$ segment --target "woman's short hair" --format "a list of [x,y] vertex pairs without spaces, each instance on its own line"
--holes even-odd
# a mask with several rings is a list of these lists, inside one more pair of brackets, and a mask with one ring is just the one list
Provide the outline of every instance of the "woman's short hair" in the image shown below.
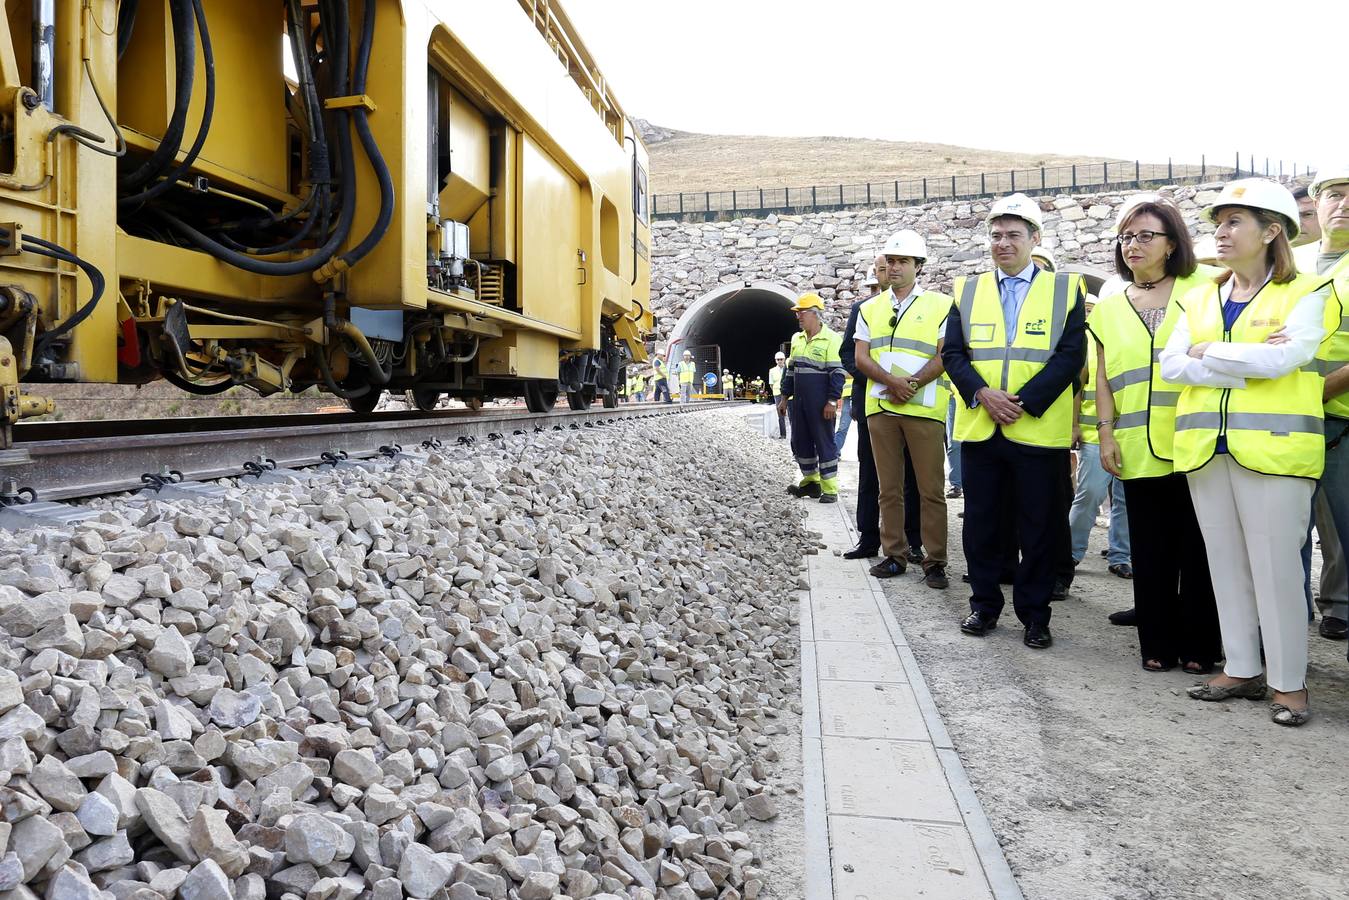
[[[1240,207],[1253,214],[1262,230],[1275,223],[1281,226],[1278,234],[1266,248],[1266,260],[1272,271],[1271,281],[1276,284],[1287,284],[1297,277],[1298,272],[1289,236],[1290,224],[1284,216],[1271,211],[1249,207]],[[1225,270],[1214,280],[1220,284],[1225,283],[1232,274],[1230,270]]]
[[[1140,216],[1148,214],[1155,216],[1163,222],[1166,235],[1175,245],[1175,249],[1165,262],[1164,275],[1180,278],[1188,277],[1194,273],[1197,267],[1193,241],[1180,211],[1174,204],[1164,201],[1148,201],[1136,205],[1118,226],[1118,233],[1125,233],[1129,224]],[[1114,253],[1117,274],[1127,282],[1133,283],[1133,275],[1124,258],[1122,245],[1116,242]]]

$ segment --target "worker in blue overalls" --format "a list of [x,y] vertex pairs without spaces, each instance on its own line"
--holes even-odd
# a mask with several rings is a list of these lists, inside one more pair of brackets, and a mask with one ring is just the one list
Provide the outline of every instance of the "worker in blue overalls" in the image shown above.
[[783,378],[779,412],[789,408],[792,428],[791,446],[802,473],[801,481],[787,489],[795,497],[819,498],[821,503],[835,503],[838,499],[837,465],[838,455],[834,438],[834,426],[846,375],[840,356],[841,336],[826,325],[823,318],[824,302],[818,294],[811,292],[801,295],[792,309],[802,330],[792,337],[786,372]]

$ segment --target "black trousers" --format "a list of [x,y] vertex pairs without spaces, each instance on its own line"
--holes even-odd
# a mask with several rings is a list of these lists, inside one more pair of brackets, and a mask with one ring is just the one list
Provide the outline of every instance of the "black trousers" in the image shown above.
[[[858,433],[858,450],[859,472],[856,518],[860,546],[868,548],[880,548],[879,521],[879,485],[870,441],[865,412],[866,380],[855,378],[852,399],[852,408],[854,412],[854,423]],[[856,390],[859,383],[862,387],[861,391]]]
[[1175,474],[1152,478],[1123,480],[1135,578],[1133,584],[1141,659],[1159,661],[1164,665],[1193,662],[1208,666],[1221,659],[1221,635],[1203,535],[1198,523],[1185,475]]
[[1050,596],[1061,559],[1066,523],[1062,478],[1069,464],[1069,451],[1028,447],[1007,440],[999,429],[987,441],[962,442],[962,480],[965,496],[965,517],[963,521],[963,545],[970,577],[972,611],[999,616],[1005,604],[998,577],[1006,561],[1003,536],[1008,504],[1012,507],[1020,556],[1013,583],[1013,606],[1018,619],[1025,625],[1047,625],[1050,619]]
[[[1066,464],[1059,474],[1059,501],[1061,508],[1058,515],[1060,530],[1055,568],[1055,578],[1071,585],[1074,578],[1076,567],[1072,554],[1069,516],[1074,494],[1070,464]],[[1007,583],[1013,582],[1020,558],[1016,516],[1016,505],[1012,492],[1013,488],[1009,482],[1004,488],[1005,495],[1001,510],[1001,552],[1002,564],[1000,581]]]

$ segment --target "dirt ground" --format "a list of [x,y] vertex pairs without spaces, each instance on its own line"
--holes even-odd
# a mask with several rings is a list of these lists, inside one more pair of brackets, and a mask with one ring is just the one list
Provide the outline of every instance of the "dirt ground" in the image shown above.
[[647,143],[651,158],[651,192],[660,194],[699,191],[878,182],[900,179],[1102,162],[1102,157],[984,150],[941,144],[830,137],[791,137],[716,135],[675,132],[673,138]]
[[[997,631],[983,639],[960,634],[956,623],[968,611],[959,536],[961,501],[951,501],[951,589],[929,590],[913,574],[891,581],[886,594],[931,687],[935,700],[1027,900],[1136,900],[1327,900],[1349,896],[1349,862],[1342,848],[1348,815],[1343,797],[1344,756],[1349,746],[1349,671],[1344,642],[1330,642],[1311,632],[1310,697],[1317,718],[1301,729],[1283,729],[1268,720],[1268,702],[1200,703],[1184,695],[1196,679],[1181,672],[1146,673],[1140,669],[1135,630],[1109,625],[1106,614],[1132,605],[1131,584],[1106,572],[1104,519],[1100,520],[1068,600],[1054,605],[1052,649],[1037,652],[1024,647],[1010,604]],[[844,490],[855,492],[856,454],[845,449]]]

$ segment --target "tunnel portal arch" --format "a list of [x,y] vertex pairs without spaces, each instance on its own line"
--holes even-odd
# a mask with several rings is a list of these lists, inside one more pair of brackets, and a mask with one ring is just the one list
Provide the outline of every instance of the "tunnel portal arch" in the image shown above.
[[797,291],[780,284],[764,281],[755,282],[745,281],[722,285],[704,295],[687,308],[674,327],[667,342],[667,358],[671,363],[679,361],[684,349],[716,345],[721,348],[721,366],[743,377],[765,377],[772,366],[775,352],[786,349],[798,327],[791,309],[797,299]]

